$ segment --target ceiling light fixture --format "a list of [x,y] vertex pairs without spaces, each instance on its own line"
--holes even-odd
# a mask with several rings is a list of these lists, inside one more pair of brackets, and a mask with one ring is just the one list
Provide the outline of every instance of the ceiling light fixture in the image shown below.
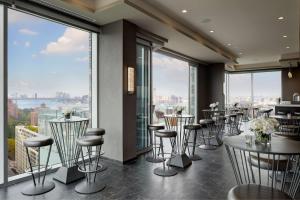
[[188,10],[184,9],[180,12],[185,13],[187,13],[187,11]]
[[226,44],[229,46],[231,46],[231,43]]
[[287,35],[284,35],[281,37],[286,38],[287,38]]
[[284,20],[284,18],[285,17],[281,16],[276,19],[280,20]]
[[210,30],[210,33],[214,33],[214,30]]
[[289,49],[290,47],[291,46],[286,46],[286,49]]
[[242,55],[244,53],[240,52],[239,55]]

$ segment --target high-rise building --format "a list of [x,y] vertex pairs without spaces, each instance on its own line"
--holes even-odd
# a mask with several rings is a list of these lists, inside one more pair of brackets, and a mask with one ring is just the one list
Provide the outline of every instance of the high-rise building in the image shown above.
[[34,126],[38,126],[38,113],[36,111],[32,111],[30,114],[30,124]]
[[[38,136],[39,134],[28,129],[24,126],[16,126],[15,129],[15,157],[16,171],[19,173],[24,173],[24,172],[27,168],[28,170],[29,164],[25,148],[22,142],[28,138],[29,138]],[[31,159],[33,165],[35,165],[37,162],[38,156],[38,152],[37,150],[33,148],[29,148],[29,155]]]

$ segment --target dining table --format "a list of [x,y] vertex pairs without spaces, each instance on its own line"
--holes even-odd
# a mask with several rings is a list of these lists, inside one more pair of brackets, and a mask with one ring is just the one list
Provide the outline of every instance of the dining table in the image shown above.
[[174,149],[175,151],[175,156],[167,163],[168,165],[177,167],[181,168],[185,168],[191,164],[192,162],[188,156],[186,155],[185,151],[188,145],[186,141],[188,140],[186,132],[184,129],[184,126],[189,124],[193,124],[194,122],[195,117],[194,115],[184,114],[173,114],[169,115],[164,115],[165,123],[165,128],[169,130],[173,130],[177,132],[177,135],[175,139],[176,143],[176,148]]
[[59,181],[65,184],[68,184],[77,180],[85,177],[85,175],[78,171],[78,166],[76,165],[77,159],[78,145],[77,147],[76,140],[85,134],[87,128],[89,123],[89,118],[83,118],[74,116],[69,119],[64,118],[64,117],[56,119],[50,120],[49,122],[51,129],[52,135],[54,139],[55,143],[60,159],[62,165],[54,175],[54,179]]
[[[292,200],[298,190],[300,179],[300,142],[298,141],[280,137],[272,137],[271,141],[267,144],[254,142],[249,144],[246,139],[245,135],[241,135],[237,136],[233,136],[224,138],[225,149],[226,149],[230,163],[231,163],[235,178],[238,186],[236,186],[229,191],[228,195],[229,197],[241,194],[240,198],[244,199],[248,198],[253,199],[264,196],[265,197],[260,199],[272,199],[267,195],[274,194],[289,195]],[[274,199],[282,199],[278,197]],[[246,186],[248,190],[244,189]]]

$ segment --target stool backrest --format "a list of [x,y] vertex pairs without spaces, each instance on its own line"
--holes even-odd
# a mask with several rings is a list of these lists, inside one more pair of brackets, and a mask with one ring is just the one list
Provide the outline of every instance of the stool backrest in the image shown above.
[[233,168],[234,174],[238,185],[245,184],[257,184],[267,186],[281,191],[287,193],[290,197],[294,198],[297,191],[299,187],[300,179],[300,162],[300,154],[280,154],[270,153],[248,152],[250,151],[235,148],[226,144],[225,145],[226,149],[231,163]]

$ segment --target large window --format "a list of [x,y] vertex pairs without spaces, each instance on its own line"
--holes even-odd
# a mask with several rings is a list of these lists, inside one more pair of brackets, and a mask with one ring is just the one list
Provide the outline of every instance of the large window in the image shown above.
[[174,114],[179,108],[183,108],[183,113],[190,114],[196,114],[196,85],[197,78],[196,67],[190,65],[188,62],[171,57],[161,53],[153,52],[152,77],[152,102],[154,109],[153,121],[160,121],[163,117],[164,114]]
[[277,99],[281,97],[281,71],[267,71],[265,72],[238,73],[230,73],[225,75],[226,85],[225,89],[226,93],[226,103],[230,105],[237,103],[241,105],[248,104],[246,105],[263,106],[268,106],[276,104]]
[[[92,92],[93,91],[92,80],[92,71],[95,67],[95,53],[97,45],[94,45],[96,38],[93,33],[80,29],[14,10],[8,9],[8,64],[7,68],[8,74],[8,81],[7,86],[8,95],[7,104],[8,126],[7,140],[8,146],[8,176],[11,177],[24,173],[24,169],[28,168],[28,163],[23,144],[23,140],[29,137],[34,137],[40,135],[51,135],[51,130],[48,121],[54,118],[60,118],[65,110],[73,110],[76,116],[85,117],[91,119],[93,114],[91,110],[92,104]],[[54,146],[49,162],[51,165],[60,163],[59,154]],[[30,152],[33,160],[38,157],[38,152],[33,150]],[[45,158],[46,152],[41,151],[41,159]]]

